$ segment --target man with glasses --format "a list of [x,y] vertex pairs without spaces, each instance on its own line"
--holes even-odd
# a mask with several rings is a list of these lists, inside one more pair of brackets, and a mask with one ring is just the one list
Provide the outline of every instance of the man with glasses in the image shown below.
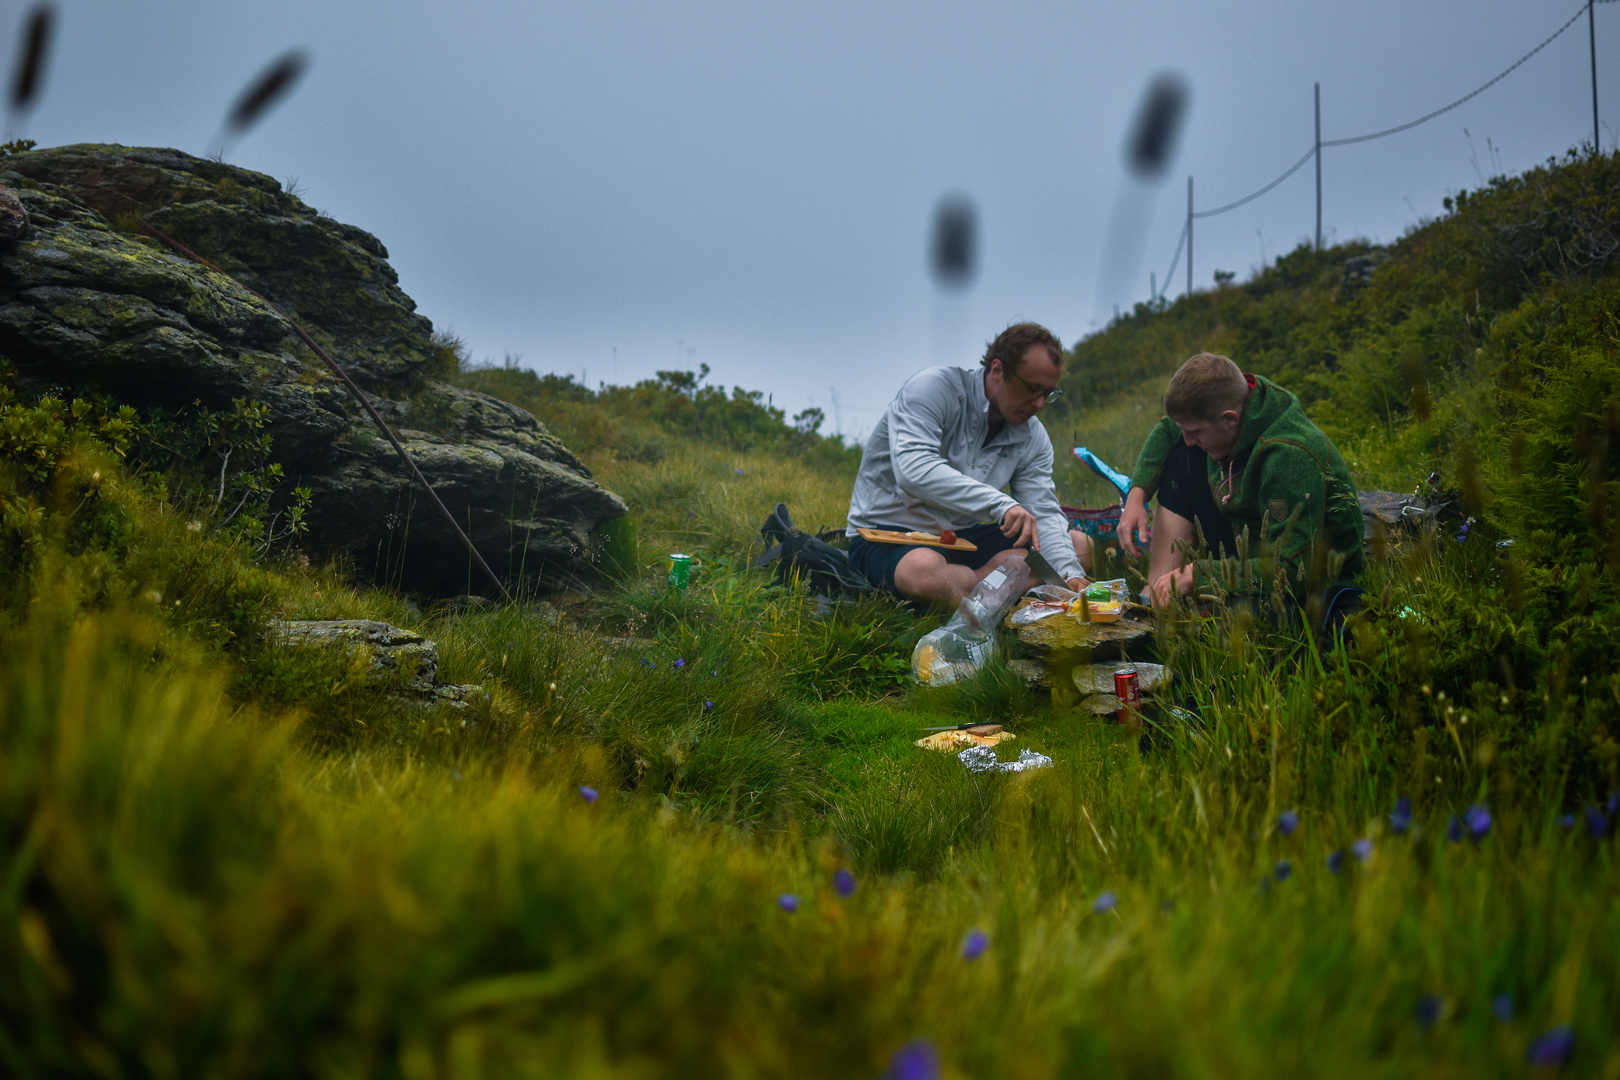
[[[1063,393],[1058,387],[1064,356],[1059,339],[1036,323],[1020,323],[1006,329],[989,345],[978,370],[938,366],[915,375],[901,389],[867,439],[849,510],[850,565],[875,585],[907,598],[954,607],[983,578],[1022,547],[1035,546],[1066,580],[1051,584],[1083,585],[1091,550],[1088,536],[1069,529],[1053,483],[1054,446],[1035,414]],[[933,546],[875,543],[858,536],[858,528],[939,533],[949,530],[977,546],[974,552],[947,551]]]

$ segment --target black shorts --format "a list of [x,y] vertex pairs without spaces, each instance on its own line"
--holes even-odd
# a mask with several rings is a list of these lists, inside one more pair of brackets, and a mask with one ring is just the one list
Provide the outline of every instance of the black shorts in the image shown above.
[[1230,521],[1220,511],[1208,481],[1206,452],[1182,441],[1175,444],[1167,458],[1157,496],[1161,507],[1191,521],[1196,521],[1202,532],[1209,555],[1217,557],[1236,555],[1235,534]]
[[[881,543],[869,541],[859,535],[850,538],[848,563],[872,584],[895,595],[899,595],[894,578],[895,569],[903,557],[912,550],[931,545]],[[1013,540],[1003,535],[997,523],[975,525],[955,530],[959,538],[975,544],[976,551],[956,551],[937,548],[950,564],[964,565],[973,570],[981,569],[993,556],[1016,547]],[[908,531],[897,527],[894,531]]]

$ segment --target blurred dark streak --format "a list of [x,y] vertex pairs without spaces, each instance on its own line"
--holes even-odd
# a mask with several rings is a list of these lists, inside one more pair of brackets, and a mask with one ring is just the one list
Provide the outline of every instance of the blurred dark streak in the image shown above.
[[22,37],[21,60],[12,90],[10,106],[13,115],[22,113],[33,105],[41,86],[55,18],[55,7],[48,3],[39,3],[33,7],[26,21]]
[[279,58],[245,89],[227,116],[226,128],[233,136],[244,133],[289,92],[308,67],[308,56],[303,50],[293,49]]
[[931,247],[931,264],[936,281],[947,288],[961,288],[970,284],[976,272],[978,240],[977,210],[971,200],[962,195],[947,195],[936,206]]
[[1155,76],[1139,108],[1127,146],[1127,163],[1132,173],[1142,180],[1155,181],[1161,178],[1168,168],[1176,150],[1190,94],[1186,81],[1176,73],[1166,72]]
[[1186,80],[1175,72],[1161,72],[1152,78],[1136,112],[1125,145],[1125,163],[1129,178],[1121,183],[1107,231],[1097,285],[1096,308],[1105,312],[1115,305],[1130,306],[1138,293],[1147,237],[1153,214],[1154,192],[1175,158],[1191,94]]

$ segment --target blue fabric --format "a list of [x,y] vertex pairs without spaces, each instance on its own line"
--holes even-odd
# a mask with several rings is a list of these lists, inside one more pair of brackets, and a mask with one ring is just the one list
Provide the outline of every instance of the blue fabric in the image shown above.
[[[872,584],[894,595],[899,595],[894,578],[895,567],[908,552],[929,545],[881,543],[869,541],[858,535],[850,539],[849,564]],[[964,565],[975,570],[982,568],[993,556],[1015,547],[1013,540],[1003,535],[998,524],[986,523],[955,530],[959,538],[977,545],[977,550],[970,552],[935,548],[952,564]]]
[[1129,494],[1130,478],[1111,467],[1087,447],[1078,447],[1073,449],[1074,455],[1100,476],[1108,481],[1117,488],[1122,499]]

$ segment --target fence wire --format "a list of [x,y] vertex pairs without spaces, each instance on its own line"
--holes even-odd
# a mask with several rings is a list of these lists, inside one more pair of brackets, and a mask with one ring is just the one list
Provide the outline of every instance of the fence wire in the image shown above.
[[[1346,138],[1321,141],[1320,147],[1342,146],[1376,140],[1417,127],[1460,106],[1492,87],[1548,46],[1565,32],[1594,4],[1616,2],[1616,0],[1588,0],[1561,26],[1552,34],[1510,66],[1482,85],[1451,103],[1409,122],[1377,132]],[[1247,204],[1272,190],[1303,167],[1318,151],[1314,142],[1300,159],[1269,183],[1242,198],[1213,209],[1194,212],[1191,216],[1195,219],[1217,216]],[[1172,266],[1172,274],[1186,240],[1185,225]]]

